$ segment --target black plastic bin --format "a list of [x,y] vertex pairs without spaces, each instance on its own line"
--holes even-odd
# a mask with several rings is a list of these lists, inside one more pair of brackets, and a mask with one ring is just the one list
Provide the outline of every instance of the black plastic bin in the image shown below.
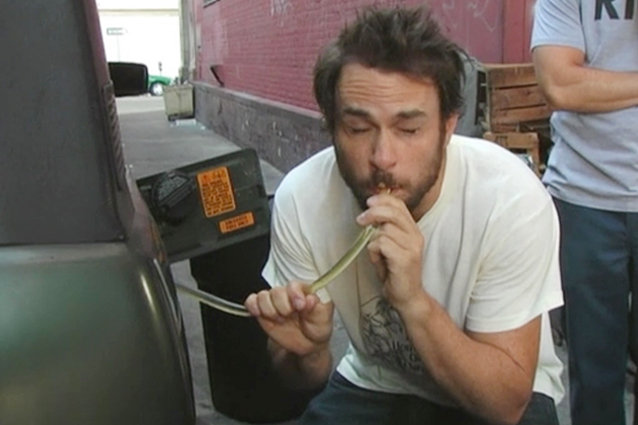
[[[266,349],[267,338],[255,319],[233,316],[202,305],[201,309],[210,383],[213,403],[217,411],[238,420],[253,423],[279,422],[297,417],[302,413],[313,394],[289,390],[283,387],[272,369]],[[249,294],[268,287],[267,283],[261,278],[261,271],[269,250],[269,236],[265,235],[228,246],[213,252],[195,257],[190,260],[191,271],[199,289],[241,304]]]

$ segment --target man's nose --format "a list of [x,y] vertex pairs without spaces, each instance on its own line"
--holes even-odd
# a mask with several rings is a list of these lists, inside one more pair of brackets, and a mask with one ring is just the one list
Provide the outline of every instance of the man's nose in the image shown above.
[[373,143],[373,150],[371,160],[372,165],[378,169],[385,170],[391,169],[396,163],[396,151],[395,153],[396,146],[391,133],[392,132],[381,130],[378,133]]

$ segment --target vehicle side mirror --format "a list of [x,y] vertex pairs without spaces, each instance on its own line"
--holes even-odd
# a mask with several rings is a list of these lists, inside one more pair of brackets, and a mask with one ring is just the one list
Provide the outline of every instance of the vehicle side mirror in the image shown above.
[[108,66],[111,79],[113,83],[115,96],[130,96],[143,94],[147,93],[148,75],[148,70],[146,65],[137,63],[121,62],[108,62]]

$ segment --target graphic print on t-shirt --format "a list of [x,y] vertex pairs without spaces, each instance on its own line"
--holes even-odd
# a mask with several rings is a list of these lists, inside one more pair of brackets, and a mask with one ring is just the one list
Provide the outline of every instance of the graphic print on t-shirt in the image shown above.
[[403,323],[398,313],[389,303],[389,302],[380,295],[372,298],[360,306],[360,331],[364,345],[368,354],[390,368],[404,372],[421,375],[425,373],[424,365],[407,336]]
[[[595,5],[595,20],[601,20],[603,17],[603,9],[606,15],[612,20],[616,20],[620,19],[620,15],[618,9],[619,5],[613,3],[616,0],[596,0]],[[624,11],[621,9],[624,14],[623,18],[626,20],[631,20],[634,18],[635,10],[635,0],[626,0]]]

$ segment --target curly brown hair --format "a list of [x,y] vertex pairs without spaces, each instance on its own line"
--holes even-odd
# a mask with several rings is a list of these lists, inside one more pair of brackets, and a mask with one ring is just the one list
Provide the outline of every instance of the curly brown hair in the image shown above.
[[349,63],[358,63],[368,67],[403,73],[412,76],[431,79],[435,84],[440,100],[440,110],[442,119],[448,118],[451,114],[460,111],[463,103],[462,88],[464,77],[463,57],[465,53],[460,47],[443,35],[439,26],[426,7],[381,9],[369,7],[358,13],[356,19],[345,27],[336,39],[327,45],[320,54],[314,68],[314,94],[329,131],[334,135],[336,115],[336,90],[342,68]]

